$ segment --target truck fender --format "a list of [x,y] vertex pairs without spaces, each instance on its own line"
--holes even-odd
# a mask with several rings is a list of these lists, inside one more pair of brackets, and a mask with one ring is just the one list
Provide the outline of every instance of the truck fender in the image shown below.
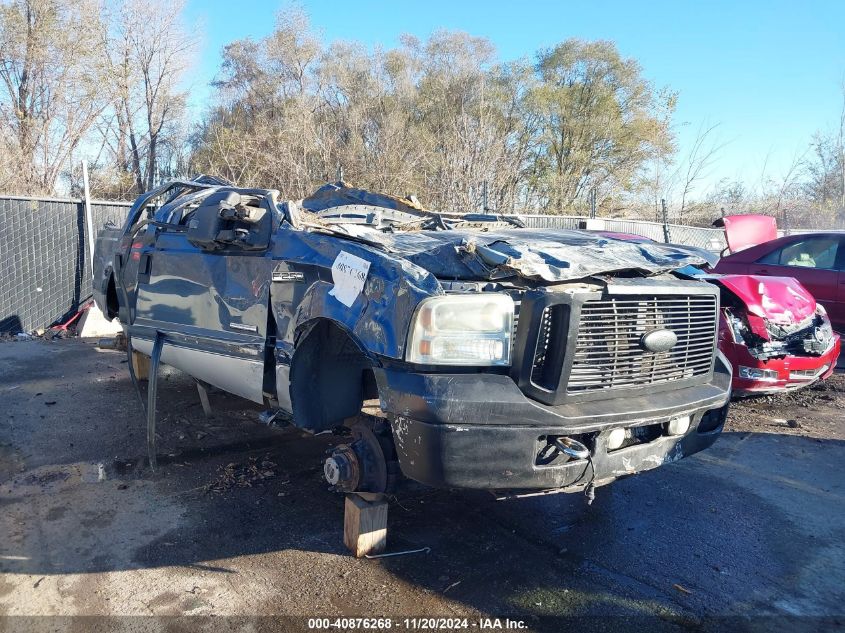
[[[279,326],[279,337],[292,347],[294,334],[305,324],[314,319],[323,318],[336,322],[351,333],[367,354],[398,359],[404,358],[407,333],[416,308],[423,298],[444,293],[442,287],[431,273],[399,257],[367,245],[300,231],[290,231],[278,242],[283,246],[272,255],[287,270],[301,270],[310,284],[301,296],[294,299],[290,294],[270,292],[274,315]],[[350,255],[366,261],[369,265],[362,288],[350,303],[348,296],[344,302],[333,293],[335,277],[334,265],[343,255]]]
[[311,432],[318,432],[331,429],[342,424],[344,420],[355,416],[360,412],[364,399],[373,396],[368,386],[376,384],[371,370],[379,362],[369,354],[351,332],[340,323],[326,318],[316,318],[302,324],[296,335],[296,347],[290,364],[289,383],[289,394],[294,423],[298,427]]

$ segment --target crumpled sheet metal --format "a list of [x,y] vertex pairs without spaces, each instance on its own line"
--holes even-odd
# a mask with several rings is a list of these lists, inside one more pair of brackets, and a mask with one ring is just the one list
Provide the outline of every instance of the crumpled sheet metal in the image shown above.
[[403,211],[422,211],[423,207],[414,197],[400,198],[386,194],[373,192],[363,189],[353,187],[347,183],[341,181],[334,183],[326,183],[300,202],[302,208],[314,212],[346,205],[368,205]]
[[574,280],[592,276],[623,271],[636,271],[649,275],[676,269],[688,265],[700,266],[705,263],[702,258],[684,250],[656,243],[641,244],[612,239],[586,232],[563,230],[506,229],[494,232],[483,232],[467,230],[373,233],[368,238],[383,245],[392,253],[404,258],[444,279],[502,279],[515,276],[551,282]]
[[814,317],[817,307],[816,301],[810,292],[794,278],[745,275],[721,275],[712,277],[715,282],[727,288],[743,301],[747,306],[749,313],[783,327],[806,326],[808,320]]
[[[578,279],[625,270],[640,271],[646,275],[703,263],[702,259],[682,250],[658,244],[634,244],[575,231],[538,231],[517,229],[486,232],[475,230],[424,231],[387,233],[371,231],[363,238],[345,239],[315,231],[299,230],[283,225],[275,240],[272,257],[284,268],[288,262],[296,262],[295,269],[304,273],[308,284],[275,284],[270,296],[278,329],[277,353],[287,359],[293,354],[296,332],[316,318],[330,318],[349,332],[373,354],[393,358],[403,358],[408,329],[415,310],[422,299],[444,293],[439,280],[494,280],[517,276],[552,282]],[[332,282],[321,275],[313,279],[314,272],[330,270],[335,259],[342,250],[371,263],[361,299],[348,308],[331,295]]]
[[[295,269],[304,273],[308,283],[276,283],[271,291],[271,302],[278,329],[277,352],[287,359],[293,354],[296,331],[316,318],[329,318],[349,332],[373,354],[394,358],[404,358],[406,338],[415,309],[421,300],[444,292],[433,275],[410,262],[367,245],[316,232],[302,231],[283,226],[277,234],[278,238],[274,243],[273,258],[286,268],[288,262],[296,262]],[[365,259],[371,265],[360,299],[347,307],[330,294],[334,286],[330,278],[318,272],[330,270],[340,251]]]
[[754,214],[725,216],[714,221],[713,225],[717,227],[724,227],[726,240],[730,254],[776,239],[777,233],[776,219],[774,217]]

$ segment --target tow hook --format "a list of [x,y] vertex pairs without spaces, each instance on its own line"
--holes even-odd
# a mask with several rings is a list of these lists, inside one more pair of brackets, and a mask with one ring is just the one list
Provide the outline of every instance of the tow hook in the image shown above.
[[569,458],[577,460],[586,459],[590,457],[590,452],[587,446],[580,442],[571,438],[562,436],[554,438],[554,446]]
[[574,483],[579,483],[587,473],[588,468],[590,471],[590,478],[586,485],[584,492],[586,499],[587,505],[591,505],[595,498],[595,489],[596,487],[594,482],[595,470],[589,448],[584,444],[572,438],[563,436],[554,437],[553,444],[562,453],[571,459],[580,460],[587,459],[588,463],[583,472]]

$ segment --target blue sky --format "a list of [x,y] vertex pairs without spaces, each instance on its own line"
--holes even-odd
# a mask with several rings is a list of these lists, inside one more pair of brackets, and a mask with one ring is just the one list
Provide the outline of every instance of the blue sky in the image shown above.
[[[680,150],[687,150],[701,124],[718,124],[719,140],[726,144],[704,187],[724,177],[742,179],[752,185],[758,183],[765,163],[767,175],[777,177],[787,170],[794,157],[802,153],[815,130],[834,128],[842,102],[842,85],[845,80],[845,1],[831,0],[815,2],[781,1],[708,2],[560,1],[495,1],[427,0],[423,2],[392,2],[381,0],[338,2],[313,0],[300,2],[326,40],[346,39],[389,48],[398,44],[399,34],[410,33],[423,38],[440,27],[490,38],[502,60],[533,56],[536,51],[570,37],[614,40],[623,55],[638,59],[646,78],[659,86],[668,86],[680,93],[676,117]],[[219,68],[221,47],[227,42],[249,36],[257,39],[272,31],[276,12],[285,4],[279,1],[252,0],[233,3],[216,0],[188,0],[187,19],[203,33],[201,53],[191,79],[197,105],[210,95],[207,85]]]

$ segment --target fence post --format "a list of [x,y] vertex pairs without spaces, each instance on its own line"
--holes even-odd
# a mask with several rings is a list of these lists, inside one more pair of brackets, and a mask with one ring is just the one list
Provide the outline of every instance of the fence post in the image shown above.
[[89,183],[87,161],[83,160],[82,163],[83,187],[85,215],[85,222],[88,235],[88,259],[91,270],[92,282],[94,278],[94,259],[95,237],[92,213],[90,199]]
[[662,215],[663,230],[664,238],[664,243],[670,243],[670,231],[668,221],[668,212],[667,205],[665,199],[661,199]]

